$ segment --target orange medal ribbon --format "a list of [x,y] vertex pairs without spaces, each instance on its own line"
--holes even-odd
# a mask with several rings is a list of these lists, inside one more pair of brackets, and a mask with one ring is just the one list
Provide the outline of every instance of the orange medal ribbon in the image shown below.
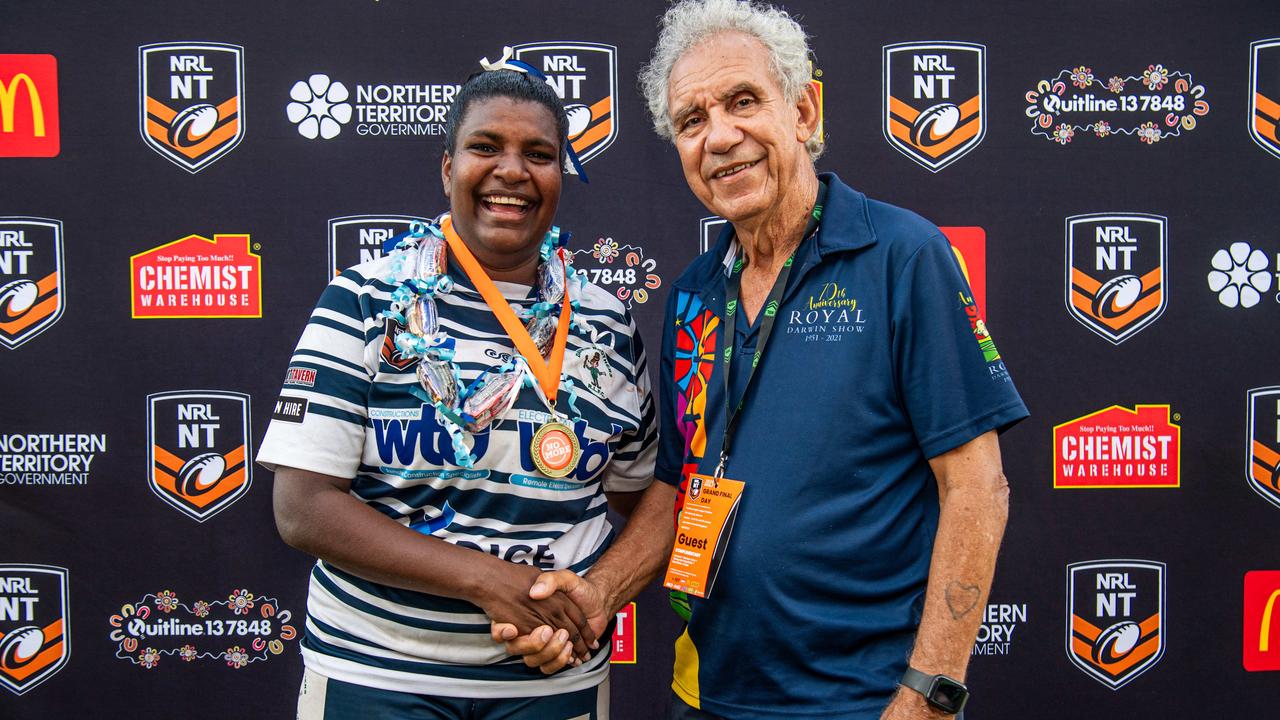
[[[455,257],[497,318],[539,382],[549,402],[555,404],[567,341],[571,312],[568,294],[568,277],[565,278],[565,294],[549,358],[544,360],[536,345],[501,293],[452,226],[451,217],[445,217],[441,223],[440,227]],[[564,260],[560,258],[563,273]]]

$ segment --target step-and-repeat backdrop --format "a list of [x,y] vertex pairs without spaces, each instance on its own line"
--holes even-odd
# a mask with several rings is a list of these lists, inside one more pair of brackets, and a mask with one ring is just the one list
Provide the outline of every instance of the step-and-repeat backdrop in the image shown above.
[[[322,287],[337,269],[378,255],[383,240],[446,208],[439,181],[444,114],[458,83],[505,47],[545,71],[574,113],[574,139],[591,184],[566,183],[557,223],[574,232],[575,264],[629,307],[656,353],[663,302],[674,278],[720,228],[686,189],[674,150],[651,132],[634,79],[652,44],[663,3],[342,1],[65,3],[5,0],[0,16],[0,718],[129,717],[158,712],[204,718],[290,717],[301,671],[299,644],[310,560],[278,540],[271,515],[271,474],[250,462],[269,420],[291,349]],[[812,36],[828,151],[818,164],[871,195],[918,211],[946,230],[1032,416],[1002,439],[1013,509],[995,583],[971,664],[972,718],[1253,717],[1273,706],[1280,663],[1280,364],[1280,206],[1280,8],[1274,2],[864,3],[790,1]],[[677,620],[652,588],[621,616],[615,642],[614,715],[627,720],[658,717],[665,705]]]

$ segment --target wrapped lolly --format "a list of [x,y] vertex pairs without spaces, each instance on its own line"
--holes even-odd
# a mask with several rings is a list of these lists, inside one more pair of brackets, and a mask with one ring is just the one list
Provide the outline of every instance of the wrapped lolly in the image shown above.
[[418,250],[417,277],[421,279],[433,278],[445,273],[447,260],[445,241],[429,233],[418,240]]
[[458,390],[457,382],[449,363],[430,357],[423,357],[417,368],[417,375],[420,383],[430,395],[432,400],[451,408],[457,403]]
[[428,339],[434,336],[438,330],[438,315],[435,301],[429,296],[420,296],[413,303],[407,313],[408,328],[409,332],[418,337]]
[[474,419],[466,428],[472,432],[478,432],[489,426],[495,418],[513,405],[522,380],[522,373],[513,371],[502,373],[491,373],[485,379],[484,385],[464,401],[463,411]]
[[[557,304],[565,297],[566,281],[564,273],[565,267],[560,250],[555,250],[549,259],[541,263],[539,270],[539,301],[553,306]],[[543,357],[547,355],[553,341],[556,327],[552,312],[546,312],[529,319],[524,327]]]

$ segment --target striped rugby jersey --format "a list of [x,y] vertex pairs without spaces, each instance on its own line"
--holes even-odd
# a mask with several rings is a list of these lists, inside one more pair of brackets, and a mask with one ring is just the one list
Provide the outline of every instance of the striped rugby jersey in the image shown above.
[[[593,285],[570,284],[571,297],[578,302],[562,368],[577,394],[571,409],[567,382],[562,382],[557,408],[569,414],[583,451],[577,471],[562,479],[548,478],[537,471],[528,448],[534,432],[549,416],[532,389],[522,389],[515,405],[486,430],[471,436],[474,469],[458,468],[447,431],[432,408],[409,391],[416,383],[416,362],[405,361],[386,342],[387,324],[375,318],[389,306],[396,255],[405,255],[402,268],[416,267],[412,248],[343,271],[326,288],[293,354],[277,407],[256,459],[266,467],[288,466],[352,479],[351,494],[391,519],[454,544],[545,569],[587,570],[613,541],[613,531],[607,519],[605,492],[641,491],[651,482],[656,450],[656,424],[643,347],[630,314],[616,298]],[[303,653],[307,667],[332,679],[405,692],[478,698],[550,695],[591,687],[605,679],[608,668],[607,648],[579,667],[548,677],[510,657],[489,636],[489,618],[469,602],[384,586],[346,573],[320,560],[311,573]],[[441,326],[456,342],[456,359],[464,383],[508,361],[515,350],[501,325],[461,269],[451,263],[448,272],[455,282],[453,293],[436,297]],[[513,306],[528,307],[535,301],[528,286],[495,283]]]

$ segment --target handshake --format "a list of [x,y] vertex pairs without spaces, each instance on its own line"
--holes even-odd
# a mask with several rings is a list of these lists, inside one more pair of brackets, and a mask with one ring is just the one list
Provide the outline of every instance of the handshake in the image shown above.
[[589,580],[568,570],[541,572],[529,566],[504,563],[507,567],[496,577],[491,577],[485,596],[478,604],[491,619],[491,637],[495,642],[503,643],[508,654],[522,657],[527,666],[538,668],[549,676],[565,667],[576,667],[589,658],[593,650],[599,649],[602,635],[616,610],[604,592]]

